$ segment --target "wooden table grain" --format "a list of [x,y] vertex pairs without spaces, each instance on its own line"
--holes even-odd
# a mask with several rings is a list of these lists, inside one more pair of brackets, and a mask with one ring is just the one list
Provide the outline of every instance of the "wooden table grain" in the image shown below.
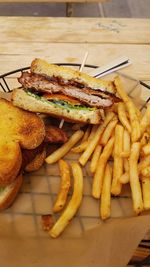
[[[0,75],[9,71],[26,66],[29,66],[32,60],[37,57],[44,58],[51,62],[80,63],[86,51],[88,51],[89,55],[87,61],[88,64],[94,64],[100,66],[115,59],[116,58],[124,55],[130,58],[133,64],[137,78],[150,85],[150,19],[126,19],[104,18],[58,18],[36,17],[0,17],[0,71]],[[144,248],[143,253],[138,249],[135,253],[134,259],[150,254],[148,250]],[[126,68],[124,72],[130,75],[130,69]]]

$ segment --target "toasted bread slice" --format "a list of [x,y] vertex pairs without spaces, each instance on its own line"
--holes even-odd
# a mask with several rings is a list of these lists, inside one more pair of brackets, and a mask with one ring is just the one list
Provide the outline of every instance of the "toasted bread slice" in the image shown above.
[[48,63],[47,61],[40,59],[36,59],[32,61],[31,66],[31,72],[38,74],[42,74],[46,75],[50,77],[60,77],[64,79],[65,80],[73,80],[80,83],[84,84],[84,85],[93,88],[91,89],[96,89],[100,88],[100,89],[105,91],[114,92],[115,90],[115,86],[114,88],[113,82],[94,78],[87,74],[74,69],[56,65]]
[[67,121],[74,122],[81,122],[95,124],[99,124],[101,120],[100,110],[96,109],[88,109],[80,108],[82,109],[67,108],[63,106],[57,105],[53,103],[48,101],[48,100],[41,97],[38,97],[34,94],[26,92],[24,89],[17,89],[13,90],[12,98],[13,102],[14,105],[33,112],[36,112],[48,114],[55,117],[63,118]]
[[15,107],[12,103],[4,99],[0,99],[0,137],[5,135],[7,140],[13,140],[17,142],[21,145],[22,148],[31,149],[33,149],[40,145],[43,140],[45,136],[45,127],[43,122],[40,118],[39,116],[30,112],[24,111],[19,108]]
[[2,139],[0,141],[0,186],[4,186],[10,184],[16,177],[19,172],[22,162],[22,156],[19,144],[15,142],[11,141],[7,142],[6,140]]
[[23,178],[21,173],[11,184],[5,187],[1,188],[0,189],[0,210],[2,210],[8,208],[12,203],[16,197],[19,190],[22,184]]
[[43,122],[37,115],[20,109],[16,107],[14,107],[12,103],[4,99],[0,99],[0,186],[6,186],[14,181],[21,167],[22,159],[20,148],[24,148],[31,149],[35,148],[40,145],[43,140],[45,136],[45,127]]

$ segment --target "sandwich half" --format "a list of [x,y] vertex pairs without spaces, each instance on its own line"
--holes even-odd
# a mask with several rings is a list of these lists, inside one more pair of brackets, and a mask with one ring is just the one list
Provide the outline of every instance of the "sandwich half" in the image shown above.
[[22,84],[21,88],[15,89],[13,91],[12,98],[13,104],[26,110],[34,112],[45,113],[50,115],[61,119],[63,118],[68,121],[76,122],[83,122],[93,124],[99,124],[101,119],[100,110],[101,109],[109,108],[114,102],[118,100],[114,93],[114,86],[112,82],[100,80],[92,77],[87,74],[78,71],[70,68],[47,63],[46,61],[39,59],[35,59],[31,64],[30,72],[22,72],[21,77],[17,80]]

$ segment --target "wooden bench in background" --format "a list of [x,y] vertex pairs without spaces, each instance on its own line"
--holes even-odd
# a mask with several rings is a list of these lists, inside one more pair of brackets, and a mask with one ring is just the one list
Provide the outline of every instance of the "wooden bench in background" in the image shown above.
[[0,4],[1,2],[10,3],[31,3],[35,4],[40,3],[66,3],[66,15],[67,17],[71,17],[73,14],[73,3],[94,3],[110,1],[111,0],[67,0],[67,2],[64,0],[42,0],[44,1],[40,0],[14,0],[16,1],[10,0],[0,0]]

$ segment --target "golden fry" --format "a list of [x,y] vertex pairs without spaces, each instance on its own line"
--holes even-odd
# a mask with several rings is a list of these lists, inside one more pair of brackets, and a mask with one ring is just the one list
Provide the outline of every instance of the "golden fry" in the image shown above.
[[[84,151],[85,151],[85,150],[87,147],[90,140],[93,139],[94,136],[98,126],[96,125],[94,125],[91,130],[91,127],[89,128],[90,130],[87,137],[87,135],[85,135],[86,133],[84,134],[83,138],[81,142],[78,146],[72,148],[71,151],[74,153],[80,153]],[[85,136],[86,140],[84,141],[83,141]]]
[[131,126],[131,134],[132,142],[134,142],[138,141],[141,136],[141,129],[139,121],[140,117],[138,116],[140,116],[139,112],[137,108],[131,100],[127,94],[124,90],[122,85],[121,80],[119,76],[117,76],[114,81],[115,85],[116,85],[116,89],[120,97],[121,97],[125,104],[128,112],[129,113],[129,117]]
[[129,163],[128,159],[130,155],[131,143],[129,132],[126,130],[124,130],[123,139],[123,152],[121,153],[121,157],[123,157],[123,162],[124,170],[125,172],[129,172]]
[[125,130],[126,128],[128,132],[131,133],[131,126],[128,120],[126,112],[125,105],[123,102],[119,102],[121,103],[118,103],[118,116],[120,121],[125,128]]
[[144,155],[146,155],[150,154],[150,142],[142,148]]
[[91,126],[88,126],[86,130],[82,139],[81,143],[85,141],[87,141],[91,131]]
[[146,130],[150,137],[150,127],[149,125],[146,129]]
[[74,179],[74,185],[73,194],[66,208],[62,214],[56,222],[52,228],[49,232],[50,236],[54,238],[58,237],[63,231],[70,222],[76,213],[81,203],[83,195],[83,177],[82,170],[79,164],[74,162],[74,163],[71,164],[72,171]]
[[126,173],[123,173],[121,177],[120,176],[119,180],[121,184],[125,184],[129,183],[130,179],[129,176],[129,172],[124,172]]
[[149,210],[150,208],[150,177],[142,177],[142,188],[143,198],[144,210]]
[[80,153],[84,151],[88,145],[88,141],[85,141],[83,142],[79,145],[75,147],[74,147],[70,150],[74,153]]
[[107,162],[112,152],[114,143],[114,137],[111,137],[111,138],[108,142],[104,148],[102,153],[98,161],[97,168],[95,174],[93,178],[92,191],[92,196],[97,199],[100,198],[102,188],[104,173]]
[[116,89],[119,95],[124,102],[125,103],[131,100],[130,99],[129,97],[123,88],[123,86],[121,80],[119,76],[117,76],[116,78],[115,76],[114,83],[116,87]]
[[141,147],[146,145],[150,140],[150,135],[146,132],[145,131],[140,141]]
[[126,158],[124,158],[123,161],[124,170],[125,172],[129,172],[129,160]]
[[148,177],[150,180],[150,166],[147,167],[141,170],[141,174],[145,177]]
[[53,209],[54,212],[58,212],[62,210],[64,207],[66,203],[67,198],[70,186],[70,173],[69,166],[67,162],[61,159],[60,161],[59,159],[59,166],[61,179],[61,183],[59,192],[55,203]]
[[116,117],[116,115],[108,124],[105,129],[101,137],[100,142],[101,145],[105,146],[110,138],[114,129],[117,124],[118,120]]
[[140,174],[143,168],[144,169],[149,166],[150,166],[150,155],[149,155],[145,157],[140,161],[140,163],[138,165],[138,170]]
[[74,145],[81,139],[84,134],[84,132],[80,130],[77,131],[72,135],[68,141],[55,151],[46,158],[45,161],[50,164],[57,162],[57,161],[67,154]]
[[107,164],[105,169],[104,178],[104,179],[102,188],[100,204],[100,214],[102,219],[104,220],[110,217],[110,212],[111,196],[111,189],[112,173],[112,169],[108,163]]
[[131,144],[130,136],[127,130],[124,130],[123,137],[123,152],[130,154]]
[[127,103],[126,101],[126,106],[128,111],[131,125],[132,130],[131,132],[131,136],[132,142],[135,142],[139,140],[141,136],[141,129],[138,116],[137,116],[135,107],[132,101],[128,101]]
[[143,205],[142,194],[141,187],[139,179],[138,168],[138,162],[140,151],[140,144],[138,141],[137,143],[133,143],[131,147],[131,152],[129,160],[129,165],[130,167],[129,172],[130,182],[132,197],[133,203],[133,207],[136,214],[137,214],[141,213],[143,209]]
[[86,164],[91,155],[95,149],[95,148],[98,144],[101,136],[105,128],[110,121],[114,116],[114,113],[113,112],[109,112],[107,115],[103,124],[99,125],[99,127],[98,127],[96,132],[94,138],[93,138],[90,140],[88,145],[86,149],[80,157],[79,160],[80,163],[83,167]]
[[123,152],[120,153],[120,157],[123,158],[128,158],[130,156],[130,152],[121,151]]
[[122,185],[119,180],[123,173],[123,159],[120,155],[123,149],[123,136],[124,130],[123,126],[119,125],[117,125],[115,129],[115,134],[114,151],[114,157],[113,174],[113,178],[112,182],[111,193],[114,195],[119,195],[121,192]]
[[147,104],[147,108],[144,115],[141,120],[140,127],[141,125],[141,133],[143,134],[148,126],[150,126],[150,104]]
[[96,170],[98,162],[98,160],[100,156],[102,150],[102,146],[98,144],[95,149],[92,155],[92,157],[90,165],[90,169],[91,173],[94,173]]

